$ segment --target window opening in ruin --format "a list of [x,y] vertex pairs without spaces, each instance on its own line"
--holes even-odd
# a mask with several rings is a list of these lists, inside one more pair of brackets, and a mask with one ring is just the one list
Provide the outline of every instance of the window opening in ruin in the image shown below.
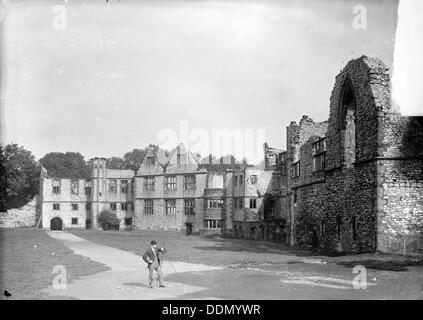
[[184,176],[184,189],[187,190],[195,190],[196,188],[196,177],[193,175],[187,175],[189,176]]
[[155,187],[155,177],[148,177],[144,178],[144,191],[154,191]]
[[175,215],[176,213],[176,200],[174,199],[167,199],[169,200],[165,200],[165,204],[166,214],[169,215]]
[[185,199],[184,202],[184,211],[185,215],[195,215],[194,209],[195,207],[195,200],[193,199]]
[[253,209],[257,208],[257,199],[253,198],[250,198],[250,208],[254,208]]
[[74,204],[76,203],[72,204],[71,203],[72,209],[73,211],[77,211],[78,209],[78,204]]
[[176,176],[165,177],[165,186],[166,190],[176,190]]
[[71,194],[76,195],[80,194],[79,193],[79,181],[77,180],[71,180]]
[[53,179],[52,183],[53,185],[53,193],[56,194],[60,194],[61,190],[61,180],[59,179]]
[[72,218],[71,222],[73,226],[74,225],[77,225],[78,223],[78,218]]
[[206,200],[206,205],[208,209],[217,208],[222,208],[223,206],[223,199],[210,199]]
[[154,213],[153,209],[154,207],[153,208],[154,203],[152,199],[146,199],[148,200],[144,200],[144,214],[148,214],[150,215]]
[[343,86],[341,93],[340,106],[340,127],[341,139],[343,146],[344,154],[344,164],[348,167],[354,163],[356,150],[355,149],[355,143],[356,137],[355,126],[356,100],[354,94],[354,90],[350,79],[346,79]]
[[89,180],[85,180],[85,193],[86,195],[90,195],[91,193],[91,181]]
[[126,194],[128,191],[128,180],[122,180],[120,181],[121,185],[121,192],[122,194]]
[[205,218],[204,223],[205,228],[210,229],[220,229],[222,226],[222,221],[218,219],[206,219]]
[[116,194],[117,192],[117,180],[115,179],[110,179],[109,182],[109,193]]
[[292,178],[299,177],[300,175],[300,162],[298,161],[292,164],[292,169],[291,176]]
[[313,143],[313,171],[321,171],[325,169],[325,161],[326,147],[325,138],[322,138]]
[[154,156],[151,156],[147,157],[147,165],[152,166],[156,165],[155,164],[155,158]]

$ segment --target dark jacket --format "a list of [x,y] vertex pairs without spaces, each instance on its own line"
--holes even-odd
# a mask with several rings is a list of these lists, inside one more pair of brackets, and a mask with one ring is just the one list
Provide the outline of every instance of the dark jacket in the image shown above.
[[143,258],[146,263],[152,263],[159,258],[158,255],[158,251],[156,248],[156,257],[153,251],[153,247],[152,249],[151,247],[144,253]]
[[156,256],[154,255],[153,250],[151,247],[144,253],[143,257],[144,261],[149,264],[154,262],[157,260],[160,265],[164,252],[165,254],[166,250],[165,248],[156,248]]

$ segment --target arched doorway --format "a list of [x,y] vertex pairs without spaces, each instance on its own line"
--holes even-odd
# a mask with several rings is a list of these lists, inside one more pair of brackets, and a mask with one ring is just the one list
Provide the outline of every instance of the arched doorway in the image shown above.
[[56,218],[51,219],[50,224],[50,229],[53,230],[62,230],[63,225],[62,220],[58,217],[54,217]]

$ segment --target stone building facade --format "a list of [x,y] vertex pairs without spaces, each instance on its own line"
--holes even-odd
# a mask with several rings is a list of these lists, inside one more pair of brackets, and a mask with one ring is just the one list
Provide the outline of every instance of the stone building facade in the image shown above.
[[222,163],[207,169],[201,168],[198,158],[180,144],[165,157],[158,155],[152,148],[148,151],[137,172],[129,170],[111,170],[106,167],[106,158],[95,158],[91,160],[92,171],[90,179],[60,179],[48,176],[47,171],[42,173],[40,188],[41,200],[41,209],[37,219],[41,221],[42,229],[99,229],[96,217],[103,210],[108,209],[115,212],[120,220],[120,229],[145,229],[181,231],[188,234],[195,233],[214,233],[233,234],[233,224],[248,231],[248,237],[257,238],[257,232],[250,233],[253,226],[258,230],[258,224],[263,214],[262,198],[261,194],[265,192],[272,177],[271,172],[259,168],[251,167],[242,170],[228,168]]
[[421,253],[423,248],[423,119],[419,117],[403,117],[391,103],[389,71],[380,60],[363,56],[358,59],[350,61],[336,78],[330,101],[329,121],[316,123],[305,115],[297,125],[294,121],[287,128],[287,150],[277,154],[268,149],[267,156],[275,158],[276,166],[282,176],[281,193],[284,200],[280,210],[280,217],[287,217],[291,244],[314,246],[324,251],[367,252],[375,251]]
[[88,179],[57,178],[49,176],[47,171],[43,170],[41,174],[40,185],[41,206],[37,216],[37,224],[44,229],[50,230],[98,228],[96,216],[100,212],[105,209],[109,209],[115,211],[120,221],[120,228],[123,229],[132,227],[134,223],[133,190],[133,182],[134,172],[131,170],[111,170],[106,168],[106,158],[95,158],[91,160],[91,177]]

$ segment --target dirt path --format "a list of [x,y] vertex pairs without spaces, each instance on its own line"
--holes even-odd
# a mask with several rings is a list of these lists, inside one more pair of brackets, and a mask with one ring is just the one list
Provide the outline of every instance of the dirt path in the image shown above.
[[[75,281],[68,283],[66,289],[54,289],[52,285],[43,290],[50,295],[71,297],[79,299],[146,299],[178,299],[180,295],[194,294],[198,291],[204,290],[206,288],[175,282],[166,282],[167,287],[151,289],[148,286],[148,271],[144,262],[141,257],[129,252],[94,243],[63,231],[48,231],[47,234],[53,238],[61,241],[75,253],[104,264],[112,269],[92,275],[83,277]],[[223,269],[221,268],[202,265],[165,261],[163,265],[163,273],[167,276],[171,275],[177,271],[178,273],[193,272],[199,272]]]
[[357,290],[353,286],[353,280],[356,275],[351,267],[341,266],[335,263],[324,263],[319,259],[313,259],[296,256],[291,253],[286,255],[278,265],[278,269],[269,270],[236,266],[217,267],[173,261],[165,261],[163,269],[166,288],[148,289],[148,271],[141,257],[133,253],[95,243],[63,231],[53,232],[49,231],[49,235],[63,243],[78,254],[104,264],[110,269],[69,282],[66,289],[55,289],[51,286],[43,290],[52,296],[64,296],[79,299],[179,299],[249,299],[253,300],[268,299],[423,299],[423,286],[422,267],[411,267],[405,272],[382,271],[368,269],[366,277],[366,288]]

